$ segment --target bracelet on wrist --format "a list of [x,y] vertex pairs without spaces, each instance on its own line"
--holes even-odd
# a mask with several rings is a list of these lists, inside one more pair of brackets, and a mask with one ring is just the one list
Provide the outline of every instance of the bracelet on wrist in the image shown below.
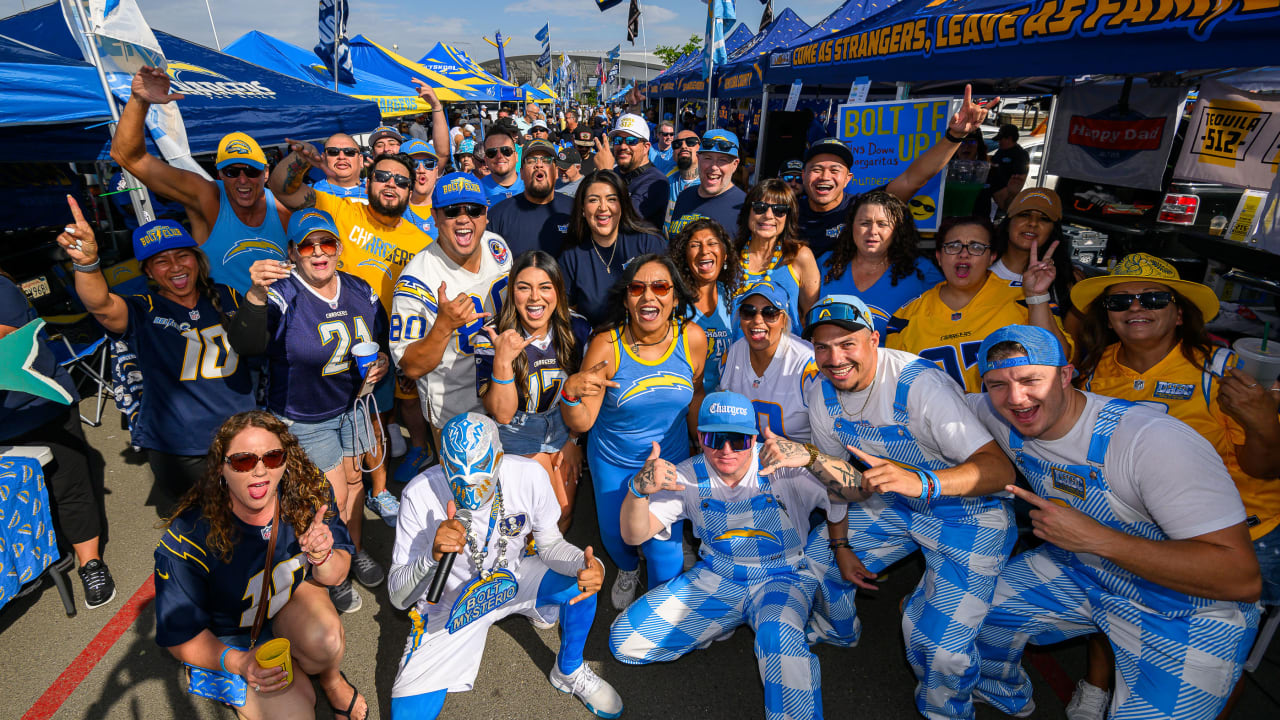
[[94,262],[88,265],[81,265],[72,261],[72,267],[76,272],[87,273],[98,272],[100,265],[100,258],[96,258]]
[[231,671],[226,667],[225,663],[225,659],[228,653],[232,651],[233,648],[231,646],[227,646],[221,654],[219,662],[220,667],[223,672],[230,673]]
[[491,382],[500,385],[508,385],[514,383],[514,377],[505,380],[499,379],[495,376],[491,376]]
[[967,137],[963,135],[959,136],[954,136],[949,128],[945,132],[945,138],[950,142],[955,144],[959,144],[963,142]]
[[316,561],[312,558],[310,554],[307,554],[307,562],[311,564],[314,567],[318,567],[322,565],[329,560],[333,553],[332,547],[328,552],[323,559]]
[[647,496],[641,493],[636,489],[634,480],[628,484],[628,488],[631,494],[638,498],[643,499],[647,499]]
[[1047,293],[1044,294],[1025,296],[1024,301],[1028,306],[1049,303],[1051,300],[1051,295]]
[[812,444],[805,444],[804,446],[809,453],[809,459],[804,468],[811,471],[820,453],[816,446]]
[[578,406],[581,402],[581,398],[573,398],[566,394],[563,388],[560,392],[560,396],[563,403],[564,404],[571,407]]
[[847,539],[832,539],[834,540],[829,540],[828,545],[830,549],[842,548],[850,548],[851,550],[851,545]]

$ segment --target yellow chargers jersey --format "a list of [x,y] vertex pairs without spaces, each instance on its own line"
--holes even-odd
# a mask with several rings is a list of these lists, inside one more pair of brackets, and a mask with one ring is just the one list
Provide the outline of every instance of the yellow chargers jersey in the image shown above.
[[316,208],[332,215],[339,232],[339,239],[342,243],[342,269],[368,282],[378,296],[390,317],[393,290],[401,272],[410,259],[432,242],[432,238],[413,223],[402,218],[393,226],[385,225],[375,219],[368,205],[316,191]]
[[1182,354],[1180,347],[1175,346],[1166,357],[1145,373],[1140,374],[1120,363],[1117,356],[1120,345],[1116,343],[1106,348],[1095,370],[1084,379],[1084,390],[1144,404],[1163,410],[1193,428],[1213,445],[1233,479],[1245,505],[1251,538],[1256,540],[1280,524],[1280,481],[1252,477],[1242,470],[1236,456],[1236,446],[1245,443],[1244,429],[1220,409],[1218,401],[1219,381],[1226,368],[1235,367],[1236,355],[1224,347],[1217,349],[1208,361],[1206,370],[1199,369]]
[[[955,311],[941,299],[940,292],[945,283],[941,283],[902,306],[890,319],[886,331],[885,347],[914,353],[934,362],[970,393],[981,392],[981,380],[977,364],[979,346],[987,335],[1010,324],[1028,324],[1029,313],[1021,287],[1012,287],[989,272],[982,288],[965,307]],[[1061,324],[1055,315],[1055,321],[1061,331]],[[1072,352],[1069,346],[1066,351],[1069,358]]]

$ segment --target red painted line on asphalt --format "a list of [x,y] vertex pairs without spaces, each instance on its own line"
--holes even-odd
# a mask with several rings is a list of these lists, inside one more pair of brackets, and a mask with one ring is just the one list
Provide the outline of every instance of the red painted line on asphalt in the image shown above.
[[1032,665],[1045,679],[1064,706],[1070,702],[1076,684],[1057,661],[1052,656],[1049,651],[1028,647],[1026,654]]
[[150,575],[144,583],[105,626],[58,677],[22,717],[22,720],[45,720],[53,717],[67,699],[126,631],[138,618],[144,609],[155,597],[154,575]]

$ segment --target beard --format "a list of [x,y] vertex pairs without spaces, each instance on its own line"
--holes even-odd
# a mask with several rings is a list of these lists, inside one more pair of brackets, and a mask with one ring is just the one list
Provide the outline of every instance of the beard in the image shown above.
[[554,183],[549,181],[545,186],[541,186],[530,184],[526,184],[525,191],[532,199],[542,201],[552,196],[554,192]]
[[692,156],[682,156],[677,157],[676,165],[677,169],[683,172],[693,166],[694,162]]
[[408,196],[391,206],[384,204],[380,196],[371,195],[368,197],[369,207],[376,212],[388,217],[398,217],[402,215],[408,206],[409,200]]

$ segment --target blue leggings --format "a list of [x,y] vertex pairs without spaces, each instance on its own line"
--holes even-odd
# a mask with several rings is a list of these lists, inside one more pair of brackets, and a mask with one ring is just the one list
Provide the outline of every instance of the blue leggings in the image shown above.
[[[579,594],[576,577],[569,577],[547,570],[538,588],[536,606],[558,605],[562,631],[557,663],[560,671],[567,675],[577,670],[583,663],[583,652],[586,640],[595,616],[597,603],[595,594],[571,606],[568,602]],[[392,697],[391,716],[393,720],[433,720],[439,716],[448,690],[442,689],[433,692],[403,697]]]
[[684,520],[671,525],[671,535],[667,540],[650,539],[638,547],[624,543],[620,533],[620,516],[622,503],[628,493],[628,486],[640,468],[613,464],[588,451],[588,460],[596,505],[602,544],[619,570],[634,571],[638,569],[640,551],[644,554],[647,564],[648,588],[655,588],[680,574],[683,569],[683,538]]

